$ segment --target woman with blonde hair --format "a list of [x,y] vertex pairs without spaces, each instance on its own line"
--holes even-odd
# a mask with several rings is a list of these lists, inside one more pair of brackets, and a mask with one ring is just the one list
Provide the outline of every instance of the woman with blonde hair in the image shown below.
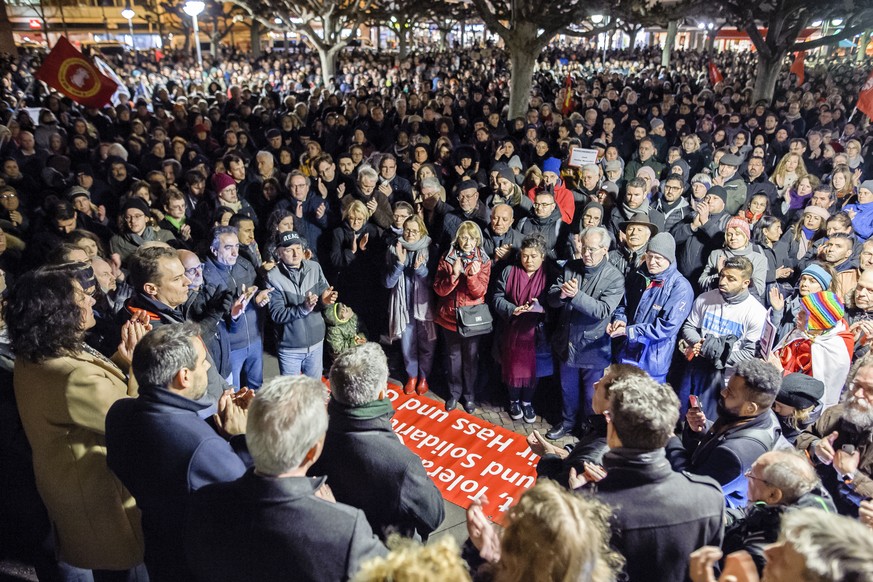
[[402,233],[395,245],[388,247],[383,285],[389,290],[388,305],[388,338],[393,341],[399,338],[408,379],[404,387],[404,394],[425,394],[429,389],[428,380],[431,370],[435,351],[436,333],[434,319],[432,278],[438,250],[431,239],[423,219],[417,215],[413,215],[404,220]]
[[781,159],[777,165],[770,180],[776,187],[780,199],[783,198],[786,192],[792,189],[799,180],[807,176],[808,172],[800,155],[793,153],[787,153]]
[[840,164],[835,166],[830,179],[830,184],[834,191],[837,201],[837,207],[841,208],[845,205],[856,201],[855,199],[856,190],[852,172],[846,164]]
[[440,328],[445,341],[447,379],[450,395],[444,406],[447,411],[456,409],[459,400],[463,397],[465,410],[471,414],[475,409],[475,386],[478,367],[478,352],[480,335],[464,335],[458,325],[458,314],[459,308],[484,304],[490,278],[492,263],[482,247],[482,234],[478,225],[471,221],[465,221],[460,226],[448,251],[439,262],[434,281],[434,289],[438,297],[436,323]]
[[509,512],[506,527],[500,537],[486,518],[482,509],[483,501],[481,497],[474,500],[467,511],[467,526],[470,540],[479,552],[480,558],[489,563],[481,568],[493,570],[493,581],[498,582],[543,582],[564,581],[613,582],[624,561],[621,556],[609,548],[610,533],[608,524],[609,508],[593,498],[574,494],[552,481],[542,480],[522,495],[518,503]]

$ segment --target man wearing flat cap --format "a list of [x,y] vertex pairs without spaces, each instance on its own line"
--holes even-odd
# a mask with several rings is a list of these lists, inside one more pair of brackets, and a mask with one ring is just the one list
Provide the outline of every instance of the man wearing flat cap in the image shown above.
[[726,211],[732,216],[737,214],[745,202],[747,194],[747,185],[738,171],[738,167],[743,163],[740,157],[730,153],[726,153],[719,159],[717,174],[713,180],[713,184],[724,187],[727,193],[727,198],[725,206]]
[[658,227],[651,222],[646,214],[636,212],[626,221],[620,222],[620,231],[616,248],[610,251],[608,257],[609,262],[619,270],[626,279],[642,265],[649,240],[659,232]]

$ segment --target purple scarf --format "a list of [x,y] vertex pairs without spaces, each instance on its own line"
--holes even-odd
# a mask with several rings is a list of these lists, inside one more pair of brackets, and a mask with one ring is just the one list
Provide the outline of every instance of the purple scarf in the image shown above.
[[[543,313],[524,313],[518,316],[511,317],[503,337],[503,380],[508,386],[525,387],[532,385],[536,380],[536,327],[543,317]],[[540,296],[545,287],[545,271],[542,265],[531,277],[519,266],[512,266],[506,285],[506,297],[512,303],[521,306]]]

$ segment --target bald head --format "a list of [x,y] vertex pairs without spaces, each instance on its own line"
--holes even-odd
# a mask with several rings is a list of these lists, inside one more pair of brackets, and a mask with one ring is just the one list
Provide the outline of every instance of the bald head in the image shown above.
[[198,255],[188,250],[182,249],[177,251],[178,256],[185,269],[185,274],[191,281],[188,289],[195,290],[200,288],[203,282],[202,269],[202,261]]
[[750,501],[763,501],[771,505],[786,505],[795,503],[799,498],[813,490],[820,482],[814,469],[805,456],[793,450],[779,450],[765,453],[758,458],[753,465],[751,471],[750,481],[757,477],[757,481],[762,485],[756,495],[750,497]]
[[513,208],[509,205],[505,204],[497,204],[492,209],[490,223],[492,231],[495,235],[502,236],[511,228],[513,222],[514,214]]
[[106,261],[98,256],[91,258],[91,265],[100,290],[105,294],[115,291],[117,287],[116,278],[113,272],[112,266]]

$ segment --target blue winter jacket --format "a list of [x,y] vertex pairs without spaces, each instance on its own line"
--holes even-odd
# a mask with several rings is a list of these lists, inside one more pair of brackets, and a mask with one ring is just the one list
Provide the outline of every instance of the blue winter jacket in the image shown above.
[[649,276],[644,267],[640,269],[640,281],[647,285],[634,314],[627,314],[625,300],[615,312],[614,321],[627,321],[626,340],[617,357],[617,361],[636,364],[654,377],[666,375],[669,369],[678,333],[691,311],[694,299],[693,291],[691,285],[678,271],[674,262],[664,272],[654,277]]
[[[230,289],[235,300],[242,294],[243,287],[248,288],[255,284],[257,276],[256,268],[245,257],[239,256],[235,265],[231,267],[218,263],[211,255],[205,260],[203,271],[204,287],[207,297],[213,297],[226,289]],[[255,342],[260,340],[262,328],[260,310],[256,306],[253,298],[247,305],[242,314],[235,320],[228,314],[225,318],[225,324],[228,330],[231,351],[245,348]]]
[[869,202],[864,204],[857,203],[848,205],[843,209],[848,212],[853,211],[857,214],[851,219],[852,227],[861,240],[868,240],[873,234],[873,202]]

